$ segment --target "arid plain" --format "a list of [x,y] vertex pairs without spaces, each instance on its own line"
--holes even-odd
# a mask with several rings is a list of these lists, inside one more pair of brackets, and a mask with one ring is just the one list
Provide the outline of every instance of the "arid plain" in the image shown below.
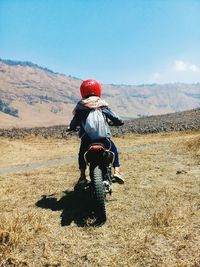
[[[200,266],[200,198],[199,192],[200,184],[200,131],[189,132],[163,133],[143,135],[135,134],[129,134],[113,139],[120,151],[122,170],[127,182],[123,185],[113,184],[113,194],[108,198],[106,207],[108,219],[106,223],[99,227],[92,227],[87,216],[87,210],[88,200],[86,195],[76,193],[73,188],[79,178],[79,174],[76,159],[80,141],[74,136],[66,140],[53,138],[29,137],[18,139],[0,138],[0,172],[0,266],[44,266],[48,267],[69,266],[189,266],[195,267]],[[52,165],[47,164],[53,161]]]

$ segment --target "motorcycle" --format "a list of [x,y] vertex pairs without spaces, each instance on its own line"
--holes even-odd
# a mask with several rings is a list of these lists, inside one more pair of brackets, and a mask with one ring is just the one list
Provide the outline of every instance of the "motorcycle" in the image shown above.
[[[95,209],[95,217],[99,223],[104,223],[106,220],[106,207],[105,209],[106,196],[107,194],[112,195],[112,182],[115,182],[112,172],[112,165],[115,158],[115,154],[111,151],[111,144],[109,139],[106,139],[109,141],[110,145],[107,149],[103,141],[100,139],[90,144],[87,150],[84,154],[84,159],[86,163],[89,167],[89,171],[90,181],[87,185],[83,186],[85,190],[89,188]],[[73,131],[68,128],[66,131],[67,134]],[[79,190],[79,185],[77,184],[74,188]],[[111,121],[108,125],[115,126]],[[78,127],[74,131],[79,131]]]

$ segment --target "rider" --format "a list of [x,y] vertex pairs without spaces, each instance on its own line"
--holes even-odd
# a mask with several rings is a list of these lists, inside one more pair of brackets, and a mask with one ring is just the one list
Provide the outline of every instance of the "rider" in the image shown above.
[[[81,143],[79,153],[79,161],[80,177],[78,182],[82,182],[87,181],[85,172],[86,170],[86,164],[84,158],[84,154],[87,150],[89,145],[92,141],[89,137],[85,131],[83,127],[83,123],[84,123],[91,110],[96,109],[101,109],[103,114],[106,119],[106,121],[110,120],[116,126],[120,126],[124,124],[123,120],[114,113],[108,106],[107,102],[101,98],[101,86],[98,81],[89,79],[82,82],[80,87],[80,91],[82,98],[77,104],[73,112],[74,116],[69,126],[69,130],[76,130],[76,126],[80,126],[79,136],[81,139]],[[118,152],[116,147],[114,143],[110,140],[111,136],[109,132],[107,137],[101,140],[105,145],[107,147],[111,146],[110,149],[115,155],[115,159],[113,163],[114,173],[114,178],[117,183],[123,184],[124,180],[120,172],[120,168]]]

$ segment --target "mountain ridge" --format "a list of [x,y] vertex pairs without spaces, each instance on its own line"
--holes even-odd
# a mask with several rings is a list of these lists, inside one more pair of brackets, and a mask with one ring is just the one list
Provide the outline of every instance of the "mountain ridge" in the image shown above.
[[[0,62],[4,63],[11,66],[17,66],[17,65],[21,66],[25,66],[34,67],[51,73],[65,76],[79,80],[83,81],[81,78],[74,76],[70,74],[66,74],[59,72],[54,71],[48,67],[42,66],[27,60],[23,61],[24,60],[18,60],[4,59],[0,58]],[[118,83],[120,84],[112,83],[113,82],[105,84],[115,87],[120,87],[118,86],[127,87],[131,87],[135,86],[140,87],[152,86],[159,85],[159,86],[166,85],[200,85],[200,82],[190,83],[177,82],[159,83],[150,83],[134,84],[130,84]]]
[[43,67],[30,61],[24,61],[16,60],[4,59],[0,58],[0,62],[4,63],[11,66],[27,66],[37,68],[51,73],[56,74],[64,75],[64,74],[56,72],[55,72],[52,70],[46,67]]

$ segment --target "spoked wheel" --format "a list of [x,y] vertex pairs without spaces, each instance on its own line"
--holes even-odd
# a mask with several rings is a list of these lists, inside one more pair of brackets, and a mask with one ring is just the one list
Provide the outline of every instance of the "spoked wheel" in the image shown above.
[[94,191],[96,206],[96,213],[98,221],[102,223],[106,221],[106,217],[105,202],[105,191],[103,183],[103,177],[102,170],[98,167],[100,166],[95,166],[95,167],[91,169],[91,173],[93,180]]

